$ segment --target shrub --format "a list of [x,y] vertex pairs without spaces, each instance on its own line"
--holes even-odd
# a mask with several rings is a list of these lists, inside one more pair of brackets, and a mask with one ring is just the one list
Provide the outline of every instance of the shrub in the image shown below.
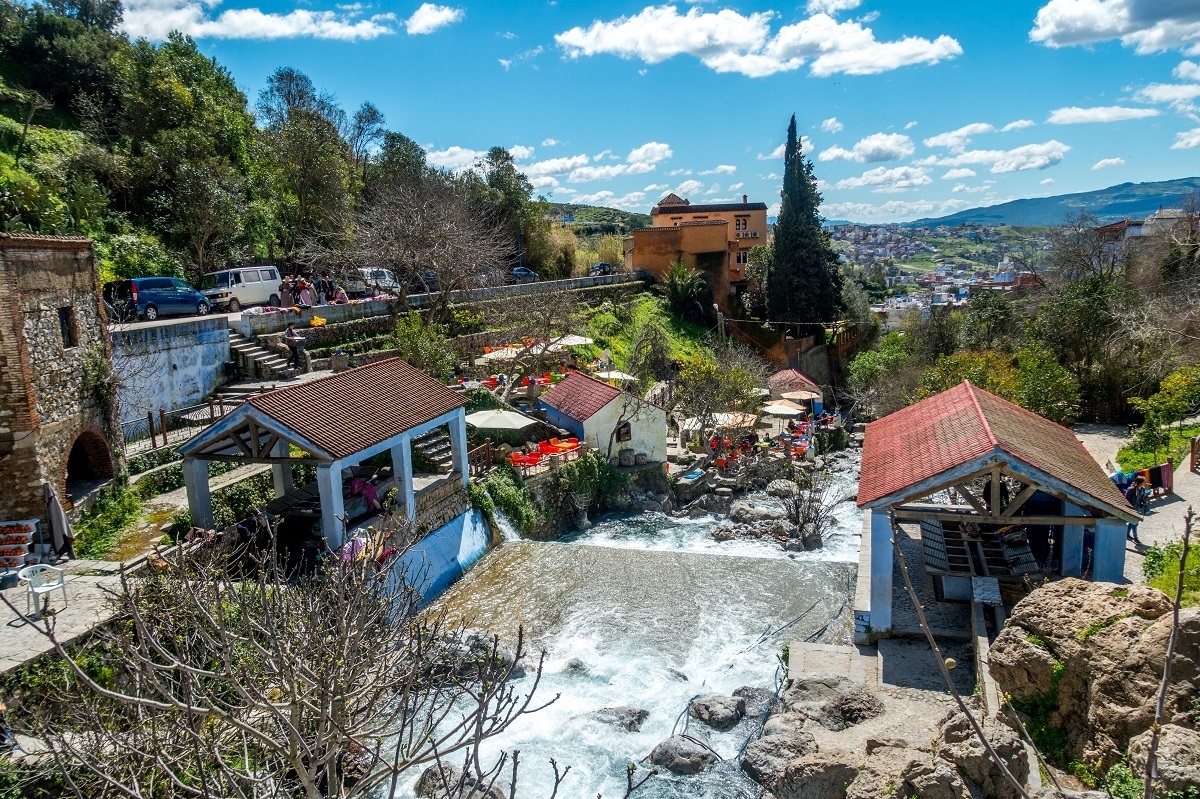
[[531,534],[536,528],[538,515],[533,496],[513,467],[507,463],[494,470],[485,480],[483,484],[494,504],[494,508],[504,513],[522,534]]
[[115,486],[105,491],[85,513],[74,529],[75,540],[74,547],[78,558],[99,558],[118,543],[122,534],[138,520],[142,511],[142,504],[137,491],[125,486]]

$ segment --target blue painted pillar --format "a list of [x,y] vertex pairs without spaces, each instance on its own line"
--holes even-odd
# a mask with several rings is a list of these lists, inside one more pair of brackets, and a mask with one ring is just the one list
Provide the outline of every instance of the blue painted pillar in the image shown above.
[[1126,523],[1118,519],[1102,519],[1097,522],[1093,566],[1093,580],[1099,582],[1110,582],[1119,584],[1124,582],[1124,572],[1126,533]]
[[872,631],[877,634],[889,631],[892,623],[893,552],[891,524],[886,509],[871,509],[870,555],[870,624]]
[[326,546],[331,550],[336,550],[342,546],[345,526],[345,514],[340,460],[329,463],[322,463],[317,465],[317,480],[321,506],[322,520],[322,531],[326,541]]
[[184,458],[182,468],[192,526],[209,529],[213,526],[213,519],[208,470],[208,461],[194,458]]
[[461,482],[463,489],[467,486],[469,475],[467,436],[465,426],[465,412],[464,408],[459,408],[453,419],[449,423],[449,433],[451,444],[452,464],[453,470],[461,474]]
[[[1061,564],[1061,572],[1062,576],[1080,577],[1082,572],[1084,537],[1084,525],[1064,525],[1063,530],[1060,558]],[[1069,503],[1063,502],[1063,516],[1081,516],[1086,515],[1082,509]]]
[[410,521],[415,520],[415,498],[413,482],[413,470],[410,443],[410,439],[405,438],[391,448],[393,471],[399,490],[399,496],[404,505],[406,518]]

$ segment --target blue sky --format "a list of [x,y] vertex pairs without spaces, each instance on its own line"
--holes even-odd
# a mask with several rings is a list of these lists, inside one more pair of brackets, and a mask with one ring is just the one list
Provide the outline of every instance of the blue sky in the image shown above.
[[493,144],[511,148],[539,191],[551,199],[646,210],[669,190],[697,201],[761,200],[775,207],[779,199],[780,151],[789,115],[794,112],[825,196],[823,215],[860,221],[907,220],[1015,198],[1090,190],[1128,181],[1161,180],[1200,174],[1200,0],[809,0],[803,3],[702,1],[657,5],[621,0],[595,5],[562,0],[400,2],[391,0],[126,0],[125,29],[132,35],[161,40],[172,28],[188,33],[228,68],[252,100],[276,66],[299,67],[351,109],[369,99],[386,114],[388,125],[426,146],[431,163],[461,169]]

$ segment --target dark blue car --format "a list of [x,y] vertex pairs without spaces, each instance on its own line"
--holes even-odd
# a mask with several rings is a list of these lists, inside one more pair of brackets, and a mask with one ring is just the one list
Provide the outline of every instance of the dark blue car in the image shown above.
[[150,321],[157,319],[160,315],[179,314],[208,315],[211,306],[207,298],[183,280],[169,277],[148,277],[123,280],[107,284],[104,289],[104,298],[116,312],[118,319],[125,321],[140,318]]

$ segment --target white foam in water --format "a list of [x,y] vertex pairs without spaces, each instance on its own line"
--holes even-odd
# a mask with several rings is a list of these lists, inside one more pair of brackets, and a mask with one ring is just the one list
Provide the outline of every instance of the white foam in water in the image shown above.
[[501,534],[502,538],[505,542],[517,541],[521,540],[520,533],[508,517],[501,511],[497,508],[494,512],[495,523]]

